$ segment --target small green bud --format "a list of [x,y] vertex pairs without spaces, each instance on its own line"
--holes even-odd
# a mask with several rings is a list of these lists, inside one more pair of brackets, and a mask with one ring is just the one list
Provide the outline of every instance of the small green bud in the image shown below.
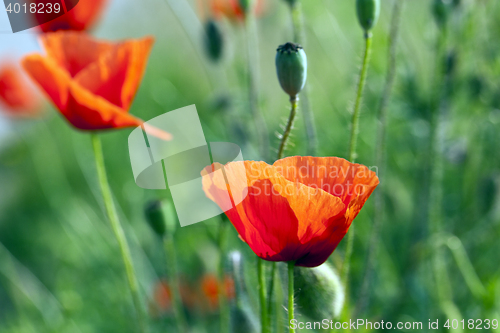
[[239,4],[241,9],[245,15],[252,11],[254,3],[254,0],[238,0]]
[[432,8],[432,11],[435,19],[438,26],[443,27],[446,25],[448,18],[450,6],[450,0],[434,0]]
[[217,23],[214,20],[210,19],[206,22],[205,29],[205,48],[208,56],[212,61],[216,62],[221,59],[223,52],[224,45],[224,41],[222,33]]
[[286,2],[292,7],[294,7],[296,5],[299,0],[283,0]]
[[230,303],[230,331],[235,333],[239,332],[254,333],[258,333],[259,324],[258,320],[251,307],[248,294],[245,283],[243,272],[243,257],[241,253],[237,251],[233,251],[228,256],[228,269],[234,281],[235,287],[235,298]]
[[278,46],[275,62],[276,62],[277,75],[282,88],[291,98],[295,98],[305,85],[307,76],[307,59],[306,54],[301,46],[291,42]]
[[358,20],[365,33],[367,33],[374,27],[378,20],[380,12],[380,0],[356,0],[356,9]]
[[331,266],[325,263],[317,267],[313,268],[296,267],[294,271],[295,285],[297,308],[302,314],[316,321],[320,321],[325,318],[338,318],[342,309],[344,301],[344,291],[338,276]]
[[146,219],[150,226],[157,235],[161,237],[165,236],[165,234],[173,234],[175,230],[177,221],[177,216],[175,210],[173,206],[169,201],[164,201],[156,200],[147,204],[145,211]]

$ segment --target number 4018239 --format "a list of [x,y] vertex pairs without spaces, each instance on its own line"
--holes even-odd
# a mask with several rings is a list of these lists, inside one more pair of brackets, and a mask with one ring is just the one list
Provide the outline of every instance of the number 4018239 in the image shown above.
[[499,326],[499,323],[497,319],[489,320],[491,319],[475,319],[477,320],[471,319],[467,320],[463,319],[459,321],[456,319],[450,320],[449,318],[444,325],[445,328],[452,329],[459,329],[457,328],[465,329],[467,328],[471,330],[474,329],[489,329],[491,328],[496,330]]
[[47,14],[56,13],[56,14],[61,12],[61,3],[33,3],[29,4],[29,5],[25,3],[21,5],[22,4],[16,3],[9,3],[7,7],[6,6],[6,10],[9,14],[12,13],[22,13],[26,14],[30,13],[33,14],[38,13],[43,14],[43,13]]

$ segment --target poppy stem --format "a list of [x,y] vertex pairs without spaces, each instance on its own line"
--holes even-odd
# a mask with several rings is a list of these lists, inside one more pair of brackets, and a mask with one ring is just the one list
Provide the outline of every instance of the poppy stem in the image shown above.
[[229,332],[230,311],[229,307],[228,300],[225,293],[225,285],[224,281],[225,277],[224,269],[224,265],[226,258],[226,248],[227,228],[228,222],[223,218],[221,218],[219,226],[218,245],[220,254],[220,258],[218,270],[219,286],[218,291],[218,295],[220,307],[220,332]]
[[[387,55],[387,60],[388,66],[385,85],[382,98],[379,105],[376,147],[376,164],[379,169],[379,180],[385,175],[386,163],[386,150],[385,145],[386,139],[387,109],[393,88],[396,73],[397,47],[401,15],[403,7],[404,1],[395,1],[392,9],[391,28],[389,38],[389,49]],[[369,304],[371,279],[376,260],[377,242],[379,235],[379,230],[383,220],[384,200],[383,194],[384,184],[382,180],[378,190],[374,192],[375,199],[373,227],[369,242],[366,263],[366,268],[360,293],[356,306],[356,314],[360,314]]]
[[258,257],[257,262],[258,285],[259,291],[259,298],[261,310],[261,333],[269,333],[269,320],[267,310],[265,281],[264,260]]
[[[294,261],[290,261],[289,263],[288,261],[288,323],[289,327],[291,327],[292,321],[294,318],[294,271],[295,263]],[[295,333],[295,329],[291,328],[290,328],[289,332],[291,333]]]
[[96,166],[97,173],[100,187],[106,212],[119,246],[125,268],[129,286],[135,309],[139,328],[139,332],[143,333],[146,331],[145,326],[144,316],[139,295],[138,284],[128,243],[123,229],[120,223],[116,209],[113,200],[112,195],[106,173],[101,141],[98,135],[92,132],[91,137]]
[[168,233],[163,239],[163,243],[166,259],[169,261],[167,265],[169,269],[169,277],[170,285],[172,288],[173,304],[173,308],[178,327],[179,332],[186,333],[188,332],[188,327],[186,318],[185,318],[180,291],[180,285],[178,275],[177,265],[176,254],[174,243],[174,239],[172,234]]
[[[349,160],[352,164],[355,162],[357,155],[356,150],[358,134],[359,134],[359,124],[360,110],[364,88],[366,80],[372,43],[372,36],[370,32],[366,32],[364,36],[365,40],[365,48],[363,60],[358,84],[356,98],[352,118],[352,124],[349,149]],[[354,227],[352,224],[348,234],[345,257],[341,270],[341,279],[344,285],[347,286],[348,276],[349,278],[350,260],[352,255],[354,238]]]
[[[271,272],[268,286],[267,297],[267,305],[268,317],[270,321],[272,317],[273,319],[273,314],[275,310],[274,303],[274,296],[273,298],[275,280],[276,270],[276,262],[271,262]],[[270,323],[271,326],[271,322]]]
[[296,116],[297,110],[298,100],[299,100],[298,96],[292,96],[294,97],[290,97],[291,109],[291,110],[287,124],[284,133],[283,133],[278,153],[277,159],[279,159],[283,158],[286,145],[292,129],[293,129],[293,124]]
[[[312,156],[316,154],[317,146],[317,135],[313,112],[312,111],[310,102],[308,85],[305,85],[301,95],[301,108],[304,120],[307,140],[307,154]],[[299,1],[290,6],[290,12],[293,30],[293,41],[304,46],[305,37],[303,20],[302,5],[300,1]]]

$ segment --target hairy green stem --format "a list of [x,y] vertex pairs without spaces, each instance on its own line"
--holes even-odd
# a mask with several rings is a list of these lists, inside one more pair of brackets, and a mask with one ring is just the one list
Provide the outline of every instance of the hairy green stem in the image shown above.
[[294,272],[295,262],[291,261],[289,262],[288,263],[288,324],[290,327],[290,333],[295,333],[295,329],[291,328],[291,324],[293,319],[294,319]]
[[[317,133],[309,96],[309,88],[306,84],[301,94],[301,106],[307,138],[307,155],[315,155],[317,150]],[[290,11],[293,29],[293,41],[304,46],[305,36],[303,20],[302,6],[300,2],[296,2],[295,4],[290,6]]]
[[173,236],[169,234],[163,238],[163,242],[166,259],[168,260],[167,266],[169,269],[169,283],[171,287],[172,291],[173,301],[173,306],[174,314],[176,319],[179,332],[184,333],[188,332],[187,322],[182,306],[182,301],[180,291],[180,285],[178,276],[176,254]]
[[[370,55],[371,50],[372,38],[371,33],[365,33],[365,48],[363,60],[358,84],[356,98],[352,115],[352,124],[349,149],[349,161],[353,163],[356,159],[357,155],[356,152],[357,140],[359,132],[359,125],[360,111],[363,93],[366,80]],[[350,260],[352,255],[354,238],[354,226],[351,224],[347,239],[346,251],[344,261],[341,270],[341,279],[345,287],[348,281],[350,265]]]
[[[385,156],[386,150],[385,146],[387,118],[386,114],[393,87],[396,74],[397,48],[401,15],[404,1],[394,1],[392,12],[391,25],[389,40],[389,49],[387,55],[387,60],[388,66],[385,85],[379,107],[376,146],[376,164],[378,167],[378,177],[381,179],[385,174],[386,165]],[[373,271],[376,258],[377,245],[379,229],[383,219],[384,198],[383,196],[384,182],[381,182],[378,190],[374,192],[375,197],[374,220],[369,242],[369,246],[367,254],[366,267],[360,294],[356,307],[356,314],[360,313],[365,309],[369,302],[370,281]]]
[[266,294],[265,281],[264,260],[260,258],[257,258],[257,263],[258,285],[259,299],[261,311],[261,333],[269,333],[269,320],[267,311]]
[[137,280],[130,251],[123,228],[120,223],[116,209],[113,200],[107,177],[101,143],[99,136],[92,132],[91,137],[99,183],[106,212],[119,246],[123,262],[125,267],[128,283],[136,312],[139,330],[139,332],[146,332],[144,315],[140,299]]
[[283,158],[286,145],[292,129],[293,129],[293,124],[296,116],[297,110],[298,100],[299,100],[297,96],[295,96],[290,98],[291,108],[291,110],[288,121],[281,139],[281,141],[278,152],[277,159],[279,159]]

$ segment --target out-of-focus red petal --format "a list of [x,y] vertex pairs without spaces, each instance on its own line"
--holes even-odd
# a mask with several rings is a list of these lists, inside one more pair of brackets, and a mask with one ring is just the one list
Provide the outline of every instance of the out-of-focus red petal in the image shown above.
[[152,36],[138,40],[128,41],[120,44],[102,56],[95,62],[91,64],[76,75],[75,80],[84,88],[96,95],[104,97],[108,101],[124,110],[128,110],[135,95],[145,71],[148,57],[154,42]]
[[52,59],[61,67],[68,71],[69,74],[72,78],[82,70],[102,57],[118,46],[105,41],[98,41],[94,39],[86,34],[82,33],[66,31],[61,31],[40,36],[40,42],[47,54],[47,57]]
[[[108,0],[79,0],[78,4],[72,9],[63,15],[46,23],[40,25],[40,29],[44,32],[52,32],[60,30],[71,30],[80,31],[88,29],[95,23],[103,9],[107,1]],[[34,18],[39,22],[44,22],[47,15],[43,12],[37,13]],[[46,1],[35,0],[34,3],[46,3]]]
[[68,100],[69,85],[70,79],[69,74],[58,66],[58,64],[51,59],[42,57],[41,55],[33,54],[25,57],[22,61],[22,65],[27,73],[31,76],[35,83],[40,86],[40,87],[59,110],[66,116],[66,108]]
[[0,69],[0,104],[2,104],[6,107],[5,110],[10,116],[16,117],[35,116],[40,110],[40,103],[39,96],[29,84],[23,76],[20,68],[13,63],[9,62],[5,62]]

